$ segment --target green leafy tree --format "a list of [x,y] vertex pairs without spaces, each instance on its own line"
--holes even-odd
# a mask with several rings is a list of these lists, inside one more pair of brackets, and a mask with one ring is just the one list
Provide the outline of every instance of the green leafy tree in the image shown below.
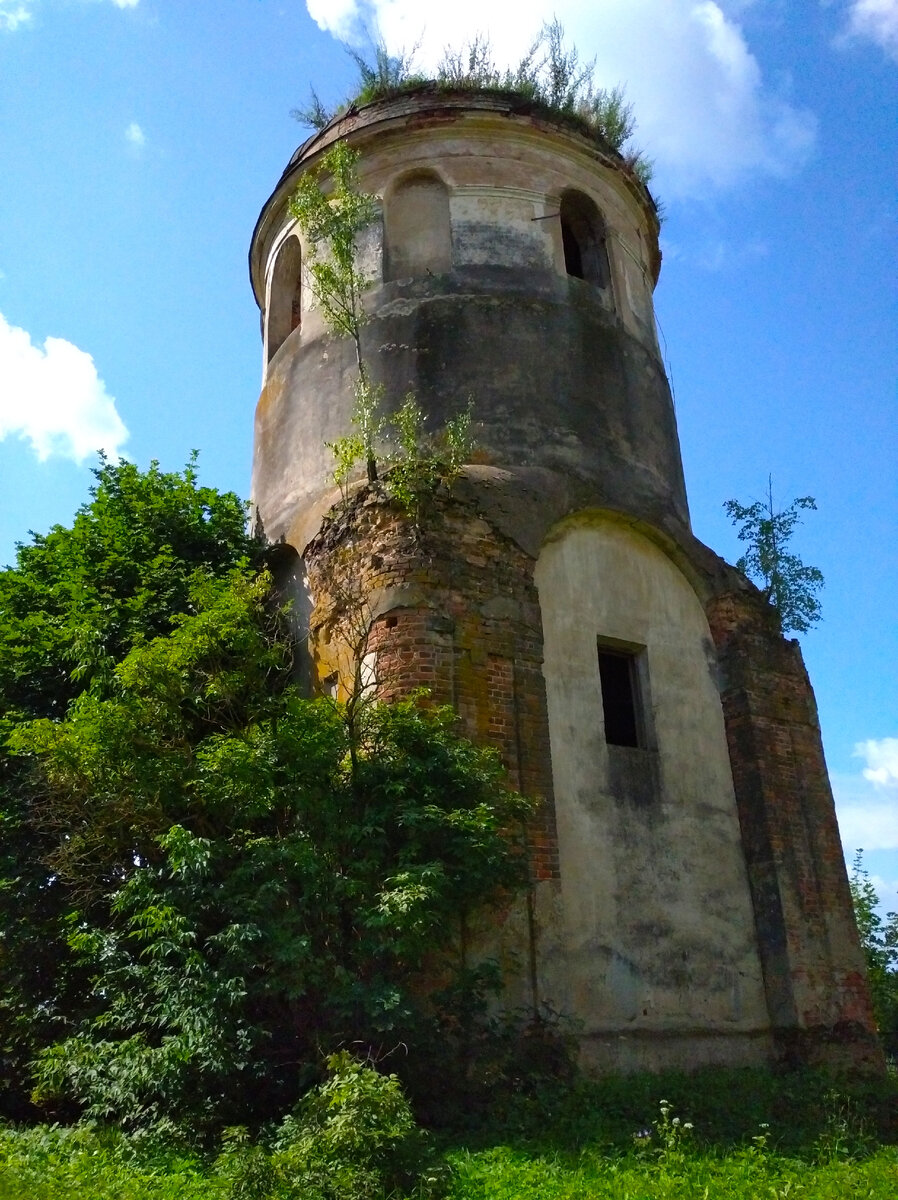
[[56,835],[36,819],[37,799],[28,765],[8,752],[9,734],[24,721],[36,718],[61,719],[79,694],[105,695],[114,684],[116,664],[135,646],[172,629],[176,614],[190,610],[196,578],[217,578],[238,569],[252,570],[260,560],[263,548],[246,534],[246,507],[237,496],[199,485],[195,455],[182,472],[163,472],[155,462],[145,473],[129,462],[100,461],[89,501],[80,509],[70,529],[60,526],[19,546],[15,565],[0,571],[0,1111],[21,1115],[28,1090],[29,1062],[41,1046],[61,1034],[87,1001],[87,980],[68,952],[63,922],[72,902],[67,886],[48,864]]
[[748,544],[748,550],[737,561],[737,567],[759,584],[768,600],[777,610],[784,633],[790,631],[805,632],[821,619],[821,605],[817,595],[824,583],[823,575],[817,568],[804,565],[800,558],[790,550],[790,542],[804,510],[816,510],[815,498],[808,496],[796,498],[788,507],[778,511],[773,501],[772,479],[768,479],[767,498],[746,506],[731,498],[723,504],[727,514],[737,527],[739,540]]
[[265,577],[202,583],[172,633],[135,647],[117,668],[109,696],[82,695],[63,722],[37,721],[18,728],[13,747],[39,763],[41,819],[57,834],[51,867],[83,905],[68,920],[68,944],[89,977],[92,1004],[67,1036],[43,1052],[38,1069],[38,1100],[71,1099],[96,1118],[193,1132],[282,1113],[312,1080],[322,1050],[348,1043],[378,1049],[433,1036],[415,989],[422,968],[458,970],[457,934],[469,911],[524,882],[524,857],[509,852],[510,835],[529,811],[523,799],[505,790],[498,758],[457,736],[452,712],[405,703],[364,708],[352,733],[336,704],[302,699],[284,671],[286,653]]
[[887,1052],[891,1057],[898,1057],[898,913],[889,912],[884,920],[879,911],[880,900],[873,883],[863,864],[863,851],[859,849],[855,855],[849,880],[859,935],[867,963],[868,977],[876,1022]]

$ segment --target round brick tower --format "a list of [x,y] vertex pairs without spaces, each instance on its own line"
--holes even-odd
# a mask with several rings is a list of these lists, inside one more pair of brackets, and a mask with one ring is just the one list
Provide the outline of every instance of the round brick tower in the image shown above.
[[[471,735],[499,747],[515,785],[543,803],[530,831],[531,895],[482,932],[482,944],[503,963],[509,1005],[549,1006],[578,1020],[585,1063],[612,1070],[764,1061],[778,1055],[874,1062],[869,1006],[811,693],[796,644],[782,641],[769,604],[691,535],[673,406],[655,335],[652,294],[660,266],[657,213],[650,196],[621,156],[568,123],[508,95],[424,90],[348,112],[299,148],[261,213],[250,249],[251,280],[263,316],[264,382],[257,412],[252,499],[266,537],[295,551],[290,589],[300,631],[309,641],[310,686],[338,695],[361,682],[386,699],[422,685],[457,708]],[[362,342],[372,380],[383,385],[387,410],[413,391],[433,430],[473,401],[476,450],[454,489],[437,493],[423,520],[414,523],[379,489],[362,485],[338,508],[329,443],[349,431],[355,348],[328,332],[306,285],[303,238],[287,207],[298,180],[338,138],[359,149],[359,187],[380,198],[378,217],[359,239],[359,259],[370,280]]]

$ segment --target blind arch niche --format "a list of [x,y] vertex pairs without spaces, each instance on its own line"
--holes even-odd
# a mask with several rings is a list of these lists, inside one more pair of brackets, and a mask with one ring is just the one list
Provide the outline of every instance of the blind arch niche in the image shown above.
[[384,204],[385,236],[385,280],[391,280],[443,273],[451,268],[451,243],[449,193],[447,186],[435,172],[421,170],[403,176],[388,190]]

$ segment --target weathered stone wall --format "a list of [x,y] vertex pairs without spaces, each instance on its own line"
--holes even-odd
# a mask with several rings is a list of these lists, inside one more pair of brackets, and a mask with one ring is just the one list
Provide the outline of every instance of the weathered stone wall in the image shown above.
[[[567,992],[556,999],[584,1023],[584,1051],[597,1066],[615,1069],[714,1062],[732,1065],[766,1061],[770,1053],[769,1022],[710,636],[703,609],[690,583],[658,545],[610,514],[584,512],[571,517],[552,532],[541,552],[536,571],[545,640],[545,664],[556,801],[567,958]],[[642,675],[639,700],[645,733],[638,746],[608,744],[599,679],[597,643],[628,648]]]
[[[632,513],[672,533],[688,529],[688,515],[672,399],[657,344],[651,298],[659,261],[657,217],[648,195],[629,173],[624,162],[561,122],[536,119],[506,97],[420,95],[369,106],[341,121],[302,147],[264,209],[253,238],[250,267],[266,330],[276,313],[278,263],[301,234],[286,208],[301,171],[314,167],[333,140],[344,135],[360,152],[360,186],[382,199],[382,211],[360,239],[361,267],[369,277],[363,345],[370,378],[383,386],[387,410],[413,390],[433,430],[474,401],[479,461],[500,466],[512,463],[551,472],[578,492],[577,505],[608,506]],[[283,537],[301,551],[330,505],[330,457],[324,446],[347,430],[353,404],[354,350],[347,340],[329,336],[307,286],[303,290],[303,323],[279,344],[267,336],[263,388],[257,409],[252,492],[265,531],[274,541]],[[572,190],[596,206],[610,271],[601,286],[566,273],[560,200]],[[414,226],[426,193],[433,228],[430,239]]]
[[529,831],[529,853],[534,880],[557,878],[558,862],[542,661],[542,641],[539,608],[532,577],[532,560],[508,539],[501,536],[470,506],[443,493],[433,498],[419,527],[377,488],[356,494],[346,507],[338,507],[305,553],[309,587],[315,603],[310,619],[310,643],[319,687],[337,678],[343,697],[353,685],[354,661],[361,660],[364,676],[360,682],[386,701],[425,687],[434,703],[450,703],[459,714],[468,737],[499,749],[512,786],[542,803]]
[[744,589],[714,595],[707,610],[719,661],[721,695],[770,1016],[779,1055],[787,1060],[882,1069],[883,1055],[875,1035],[863,957],[859,943],[813,695],[797,642],[780,636],[774,611],[758,594]]
[[[253,489],[259,527],[305,560],[290,582],[297,632],[309,638],[311,685],[343,697],[367,689],[386,699],[425,687],[434,701],[454,704],[472,738],[498,747],[514,785],[542,803],[529,835],[533,888],[525,905],[511,906],[485,936],[506,972],[508,1005],[548,1003],[582,1022],[585,1061],[601,1070],[759,1061],[767,1057],[881,1066],[812,696],[797,647],[780,638],[770,606],[691,534],[672,401],[655,335],[650,294],[660,265],[657,217],[650,198],[619,156],[506,96],[417,94],[352,111],[299,149],[258,220],[249,261],[266,337],[264,385],[257,409]],[[328,334],[303,277],[296,291],[296,229],[286,202],[300,175],[340,136],[362,151],[361,186],[382,198],[377,218],[359,239],[362,264],[370,278],[362,345],[372,380],[383,386],[388,410],[413,390],[433,432],[473,400],[477,451],[451,495],[439,492],[416,526],[389,500],[381,485],[361,489],[337,506],[327,444],[349,430],[356,368],[353,346]],[[597,638],[631,648],[645,676],[648,740],[635,746],[609,745],[604,735]],[[602,279],[569,275],[560,211],[571,192],[601,217]]]

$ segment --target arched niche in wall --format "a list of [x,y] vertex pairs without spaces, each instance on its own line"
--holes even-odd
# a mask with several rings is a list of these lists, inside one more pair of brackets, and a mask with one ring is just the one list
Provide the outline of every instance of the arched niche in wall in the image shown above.
[[611,279],[610,267],[606,243],[605,223],[597,206],[588,196],[576,191],[566,191],[561,195],[560,220],[565,269],[569,276],[581,279],[602,289],[609,288]]
[[267,354],[269,363],[290,333],[301,325],[302,315],[301,273],[302,259],[300,242],[295,235],[287,238],[278,251],[272,274],[267,312]]
[[439,176],[429,171],[416,171],[401,178],[388,190],[384,202],[385,246],[385,279],[389,280],[443,273],[451,267],[451,238],[448,188]]

